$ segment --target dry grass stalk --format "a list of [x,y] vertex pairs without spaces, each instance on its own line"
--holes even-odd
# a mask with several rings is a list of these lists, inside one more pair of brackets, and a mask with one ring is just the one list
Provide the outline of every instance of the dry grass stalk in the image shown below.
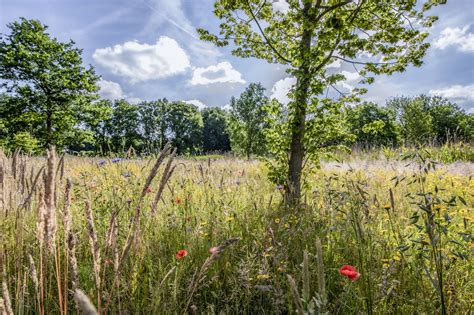
[[8,315],[12,315],[15,313],[13,313],[11,301],[8,289],[7,278],[5,267],[3,267],[2,287],[2,291],[4,308],[4,312]]
[[302,275],[303,289],[302,294],[303,292],[303,298],[305,301],[309,301],[310,297],[310,284],[309,263],[309,259],[308,252],[305,250],[303,254],[303,271]]
[[300,315],[304,315],[305,314],[304,310],[298,290],[295,280],[289,275],[287,275],[287,277],[290,287],[293,299],[297,307],[298,314]]
[[32,254],[28,254],[28,258],[30,267],[30,276],[34,285],[36,294],[37,296],[38,303],[40,302],[40,298],[39,283],[38,276],[35,264],[32,256],[30,255]]
[[45,226],[45,243],[49,252],[52,252],[53,246],[55,246],[55,241],[57,228],[56,219],[55,191],[55,170],[56,158],[55,149],[52,145],[47,152],[47,168],[45,186],[45,193],[44,200],[45,198],[46,209],[44,221]]
[[93,258],[93,262],[95,278],[96,282],[97,289],[100,290],[100,285],[101,281],[100,274],[101,261],[100,250],[97,236],[90,202],[86,201],[85,205],[85,209],[88,226],[88,232],[90,245]]
[[150,187],[151,183],[156,176],[159,168],[161,165],[163,161],[172,148],[170,143],[167,143],[164,147],[157,159],[146,180],[142,191],[141,194],[140,198],[143,199],[147,193],[147,189]]
[[317,266],[318,282],[318,292],[322,303],[322,307],[321,312],[324,312],[324,307],[327,301],[327,299],[325,287],[326,286],[325,281],[325,274],[323,258],[323,254],[321,242],[319,238],[317,238],[316,241]]
[[46,223],[45,225],[46,210],[44,202],[43,192],[40,192],[39,197],[38,212],[37,233],[37,237],[40,247],[43,248],[45,240],[45,231]]
[[159,187],[152,204],[152,208],[151,212],[153,216],[156,213],[157,205],[161,197],[163,191],[167,182],[169,179],[174,168],[173,166],[172,171],[171,171],[170,171],[172,163],[176,155],[177,150],[175,148],[170,155],[162,175]]
[[84,315],[97,315],[98,313],[95,307],[92,303],[88,297],[82,290],[78,289],[76,289],[74,295],[75,302],[78,309],[81,310]]
[[188,289],[188,295],[187,302],[183,311],[183,315],[187,313],[189,306],[195,293],[204,280],[208,270],[212,264],[226,248],[239,241],[241,237],[232,238],[228,239],[223,242],[217,247],[213,249],[211,254],[204,262],[196,276],[194,276],[192,281]]
[[79,285],[78,268],[75,245],[76,245],[76,241],[74,233],[72,229],[72,217],[70,213],[71,194],[72,184],[71,179],[67,179],[66,187],[65,192],[65,200],[63,217],[66,246],[67,257],[70,267],[71,265],[72,281],[72,288],[74,292],[77,289]]
[[[29,193],[22,206],[23,208],[27,209],[31,201],[32,197],[34,193],[39,179],[44,169],[44,167],[45,166],[41,167],[37,174],[32,183],[32,186]],[[33,175],[33,171],[32,169],[32,173]]]

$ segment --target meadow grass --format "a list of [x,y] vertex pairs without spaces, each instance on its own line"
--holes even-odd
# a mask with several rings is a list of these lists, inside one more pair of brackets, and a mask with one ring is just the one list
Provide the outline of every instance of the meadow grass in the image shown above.
[[[353,313],[386,314],[442,313],[468,314],[473,312],[474,281],[472,277],[474,181],[471,164],[460,173],[447,166],[439,166],[420,156],[413,156],[394,167],[383,167],[386,160],[373,167],[344,167],[326,164],[318,171],[307,175],[308,183],[303,205],[297,209],[287,209],[282,202],[283,192],[268,181],[263,162],[234,159],[174,159],[170,148],[162,157],[146,159],[102,160],[97,158],[57,157],[51,152],[49,158],[1,155],[0,164],[2,297],[0,308],[7,314],[32,314],[74,313],[78,309],[87,314],[103,313],[118,314],[138,313],[161,314],[349,314]],[[338,272],[345,264],[356,267],[361,276],[353,282]],[[177,256],[178,250],[186,250],[182,256]]]

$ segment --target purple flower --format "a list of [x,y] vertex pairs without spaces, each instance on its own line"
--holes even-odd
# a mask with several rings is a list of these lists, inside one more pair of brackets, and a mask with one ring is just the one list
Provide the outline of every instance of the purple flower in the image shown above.
[[99,166],[104,166],[106,163],[106,161],[104,160],[100,160],[98,163]]
[[121,159],[123,158],[120,158],[116,157],[118,158],[113,158],[112,161],[112,163],[117,163],[123,160]]
[[276,188],[280,191],[284,190],[284,186],[282,185],[277,185]]
[[127,173],[124,173],[121,175],[127,178],[131,176],[131,175],[128,171]]

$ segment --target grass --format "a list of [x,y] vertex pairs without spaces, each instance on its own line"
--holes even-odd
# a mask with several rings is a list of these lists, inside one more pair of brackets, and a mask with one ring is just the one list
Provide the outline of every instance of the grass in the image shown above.
[[[282,192],[268,181],[263,162],[232,159],[174,159],[167,157],[157,164],[157,159],[107,160],[73,157],[51,159],[21,156],[0,156],[0,186],[2,292],[3,299],[0,304],[7,314],[45,314],[74,312],[77,306],[88,314],[100,313],[235,314],[332,313],[404,314],[429,313],[469,314],[473,312],[473,230],[474,178],[465,172],[453,172],[449,166],[437,166],[422,156],[414,155],[403,161],[413,166],[393,168],[385,167],[364,168],[325,167],[310,176],[303,206],[299,209],[286,209],[282,204]],[[351,281],[337,272],[345,263],[354,266],[361,275],[357,281]],[[186,249],[187,255],[177,260],[176,252]]]

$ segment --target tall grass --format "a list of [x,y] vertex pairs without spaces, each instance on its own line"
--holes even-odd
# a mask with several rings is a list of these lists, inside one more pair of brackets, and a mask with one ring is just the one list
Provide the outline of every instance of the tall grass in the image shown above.
[[[266,170],[261,162],[234,159],[200,160],[179,159],[168,145],[158,157],[149,159],[105,160],[64,156],[58,159],[52,147],[44,158],[24,156],[17,152],[10,157],[0,152],[0,189],[2,294],[0,302],[0,311],[9,314],[66,314],[79,310],[87,314],[165,313],[170,314],[200,313],[331,314],[363,313],[384,314],[441,313],[472,314],[474,282],[472,278],[474,178],[465,172],[453,172],[451,168],[435,164],[425,153],[411,156],[401,163],[414,165],[394,169],[382,167],[351,169],[327,167],[310,176],[304,205],[296,210],[282,207],[282,191],[266,181]],[[362,276],[353,282],[337,271],[345,264],[355,266]],[[182,249],[186,250],[187,256],[175,255]]]

